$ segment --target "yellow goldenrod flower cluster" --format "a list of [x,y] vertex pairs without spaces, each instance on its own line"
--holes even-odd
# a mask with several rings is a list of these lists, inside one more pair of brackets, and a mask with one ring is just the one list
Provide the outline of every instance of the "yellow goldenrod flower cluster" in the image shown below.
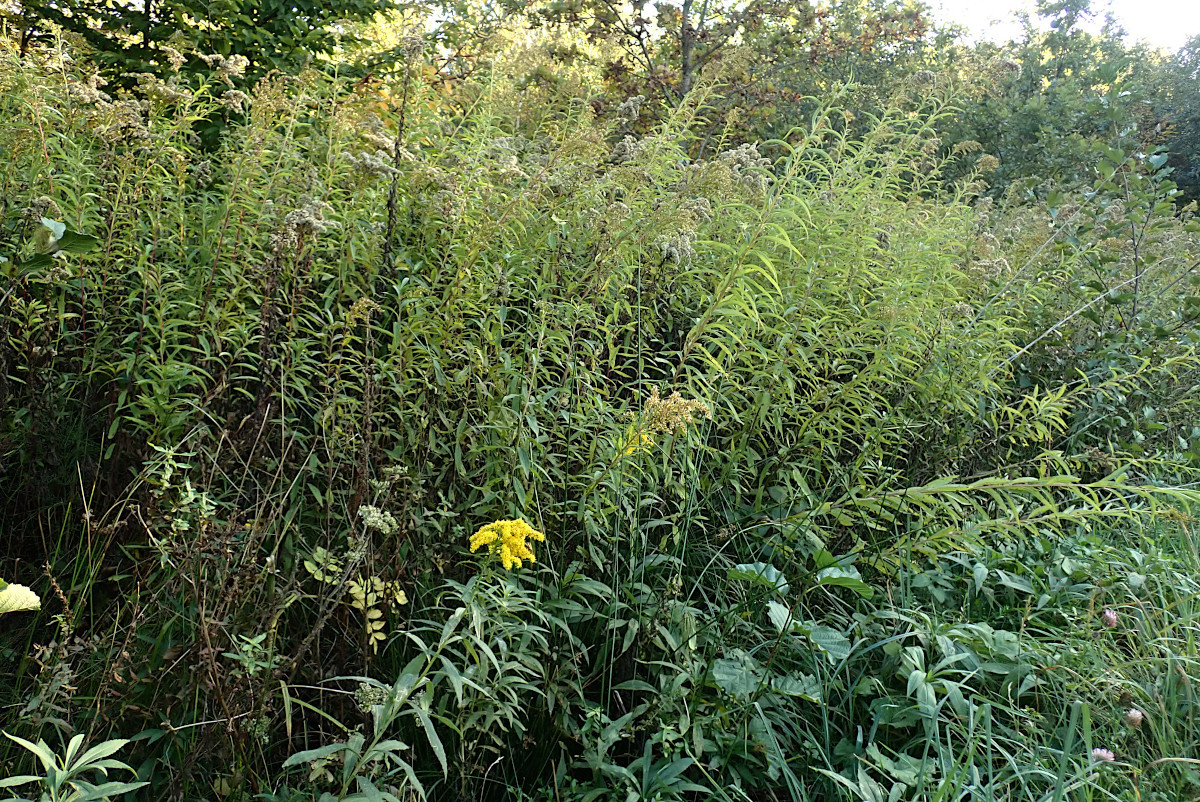
[[532,540],[542,542],[546,539],[544,534],[534,529],[523,518],[514,520],[500,520],[481,527],[470,539],[470,551],[473,553],[483,546],[487,545],[489,553],[498,556],[505,570],[521,566],[524,559],[534,563],[535,558],[528,541]]
[[697,400],[685,400],[677,390],[668,399],[661,398],[657,387],[652,387],[650,397],[646,400],[643,415],[645,428],[652,431],[669,433],[673,432],[681,433],[686,429],[686,425],[694,423],[696,416],[702,416],[708,419],[712,418],[711,409],[704,402]]
[[688,424],[695,424],[697,416],[712,419],[711,408],[702,401],[684,399],[677,390],[668,398],[661,398],[658,387],[652,387],[650,396],[645,403],[640,417],[633,413],[628,413],[635,421],[626,433],[624,441],[619,447],[619,458],[643,451],[648,451],[656,442],[655,434],[668,433],[683,434]]

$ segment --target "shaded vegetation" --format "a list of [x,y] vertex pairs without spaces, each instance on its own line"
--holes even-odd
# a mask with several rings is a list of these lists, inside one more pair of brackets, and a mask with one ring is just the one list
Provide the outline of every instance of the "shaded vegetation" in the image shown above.
[[13,10],[34,31],[0,43],[0,577],[0,668],[3,788],[42,799],[544,799],[1177,800],[1197,797],[1195,537],[1200,229],[1188,198],[1192,50],[1172,59],[1078,29],[1084,4],[1043,6],[1051,31],[1029,24],[1024,42],[969,47],[926,27],[920,7],[865,3],[826,9],[752,4],[712,12],[662,6],[653,25],[638,7],[425,7],[345,28],[345,48],[311,47],[311,65],[243,59],[237,35],[136,52],[55,28],[55,15]]

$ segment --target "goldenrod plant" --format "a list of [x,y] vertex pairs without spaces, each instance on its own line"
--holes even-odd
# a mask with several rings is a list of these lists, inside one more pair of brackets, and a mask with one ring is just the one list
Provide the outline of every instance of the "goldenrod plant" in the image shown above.
[[[334,59],[231,88],[238,53],[202,53],[189,71],[106,78],[73,39],[30,48],[0,37],[0,573],[45,566],[47,615],[4,614],[0,641],[0,726],[29,743],[113,738],[144,785],[122,793],[134,800],[552,799],[567,802],[734,800],[1180,800],[1194,792],[1200,737],[1190,689],[1200,682],[1195,536],[1200,231],[1159,153],[1132,141],[1118,98],[1106,108],[1105,142],[1080,143],[1071,171],[1090,177],[1087,190],[996,177],[1015,159],[980,139],[948,140],[961,120],[957,77],[929,68],[878,87],[826,83],[785,102],[790,124],[765,141],[725,110],[772,94],[770,77],[732,39],[673,103],[650,91],[618,97],[623,56],[579,30],[497,17],[485,38],[452,56],[415,11],[396,22],[393,57],[370,76]],[[0,738],[0,766],[29,778],[43,754]],[[987,92],[1007,91],[999,55]],[[14,585],[1,598],[33,602]]]

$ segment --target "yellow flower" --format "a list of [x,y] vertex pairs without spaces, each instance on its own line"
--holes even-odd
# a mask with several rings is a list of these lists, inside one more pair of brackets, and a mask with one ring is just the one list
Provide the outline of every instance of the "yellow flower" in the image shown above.
[[486,545],[490,554],[498,556],[506,571],[521,566],[524,560],[534,562],[535,558],[528,541],[532,540],[542,542],[546,539],[544,534],[534,529],[522,519],[496,521],[481,527],[470,539],[470,551],[474,553]]
[[647,451],[655,442],[653,436],[646,431],[631,427],[626,437],[625,443],[620,450],[619,456],[625,457],[641,451]]

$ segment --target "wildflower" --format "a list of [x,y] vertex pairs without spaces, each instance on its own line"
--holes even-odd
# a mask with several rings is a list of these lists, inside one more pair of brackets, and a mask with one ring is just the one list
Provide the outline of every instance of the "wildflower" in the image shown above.
[[980,172],[992,172],[999,168],[1000,162],[998,158],[991,154],[984,154],[978,159],[977,166]]
[[201,59],[211,68],[215,70],[217,76],[227,84],[232,85],[232,78],[241,77],[249,65],[249,60],[244,56],[235,54],[225,58],[219,54],[212,54],[208,55],[198,54]]
[[621,448],[619,456],[623,457],[628,456],[640,451],[646,450],[655,443],[654,438],[647,432],[634,429],[627,438],[625,445]]
[[496,521],[481,527],[470,539],[470,552],[474,552],[486,545],[490,554],[498,556],[505,570],[521,566],[524,559],[534,563],[535,557],[530,547],[529,540],[544,542],[545,538],[544,534],[534,529],[522,519]]
[[[364,296],[356,300],[347,314],[346,321],[348,325],[353,325],[361,321],[368,321],[374,312],[380,311],[380,306],[372,300]],[[360,515],[364,514],[360,508]]]
[[611,152],[609,157],[612,162],[619,164],[636,159],[643,149],[643,144],[631,135],[625,135],[621,141],[616,144]]
[[300,199],[299,208],[289,212],[284,218],[280,229],[271,236],[273,249],[277,252],[296,248],[302,240],[331,228],[339,227],[338,223],[324,219],[323,213],[331,209],[330,205],[304,194]]
[[363,713],[369,713],[373,707],[387,704],[390,696],[389,690],[385,688],[360,682],[354,693],[354,698],[357,706]]
[[630,125],[636,121],[640,114],[641,105],[645,102],[645,96],[639,95],[628,99],[619,105],[616,111],[618,118],[623,125]]
[[174,71],[178,71],[183,67],[186,62],[186,57],[178,50],[172,47],[162,45],[159,49],[164,55]]
[[1091,750],[1091,755],[1094,762],[1111,762],[1115,760],[1115,754],[1109,749],[1097,747]]
[[697,255],[693,245],[695,238],[695,232],[688,230],[682,230],[672,235],[666,235],[656,238],[655,243],[661,253],[664,263],[669,262],[679,265],[689,262]]
[[717,158],[719,162],[727,166],[735,183],[747,190],[760,193],[766,190],[770,182],[770,177],[765,171],[771,167],[771,160],[761,156],[755,144],[747,143],[734,149],[720,153]]
[[712,220],[714,215],[710,201],[704,197],[697,197],[685,201],[681,203],[679,208],[681,212],[689,216],[698,222],[706,222]]
[[1022,65],[1017,61],[1011,58],[1003,58],[994,61],[988,66],[994,79],[1007,78],[1008,80],[1015,81],[1021,77],[1023,70]]
[[357,510],[359,516],[367,528],[374,529],[386,535],[394,533],[398,528],[398,524],[394,516],[389,512],[370,505],[364,505]]
[[1140,710],[1136,708],[1130,708],[1125,714],[1124,719],[1125,723],[1130,727],[1134,729],[1140,728],[1144,720],[1144,713]]
[[111,97],[99,89],[108,83],[101,75],[96,74],[89,77],[85,83],[71,83],[68,87],[69,94],[81,103],[88,104],[102,105],[111,101]]
[[1105,608],[1101,617],[1103,625],[1108,628],[1115,628],[1118,624],[1118,617],[1116,612],[1110,608]]
[[643,418],[645,429],[652,431],[668,433],[675,432],[683,432],[688,424],[694,423],[696,415],[701,415],[710,420],[713,416],[707,404],[697,400],[684,400],[677,390],[667,399],[661,398],[657,387],[653,387],[644,407]]
[[197,188],[207,187],[211,182],[213,178],[213,174],[212,163],[208,159],[189,166],[189,170],[193,175]]
[[224,92],[221,99],[224,106],[231,111],[236,112],[241,112],[249,104],[250,100],[249,96],[239,90],[232,89]]
[[933,86],[936,82],[936,74],[929,70],[919,70],[913,74],[911,78],[912,82],[915,86]]
[[21,212],[27,222],[31,224],[36,224],[43,218],[59,219],[62,215],[61,210],[54,200],[47,196],[40,196]]
[[425,41],[423,37],[419,35],[408,35],[401,38],[398,50],[403,56],[410,59],[422,52],[425,46]]
[[620,201],[615,201],[606,208],[606,216],[613,222],[618,222],[631,214],[631,210],[628,205]]

